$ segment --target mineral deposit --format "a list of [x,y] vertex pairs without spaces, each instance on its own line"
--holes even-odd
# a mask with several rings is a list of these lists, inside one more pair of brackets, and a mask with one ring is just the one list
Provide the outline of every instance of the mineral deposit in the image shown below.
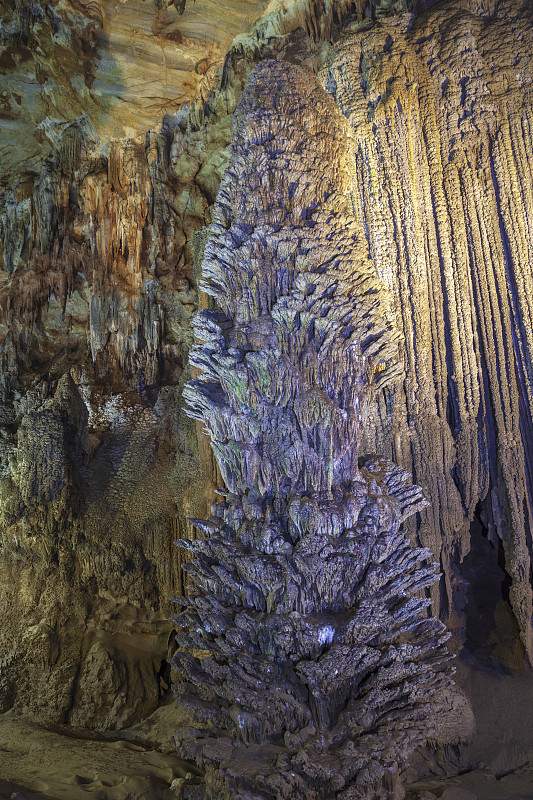
[[359,444],[372,395],[399,374],[397,338],[382,314],[382,289],[367,259],[349,198],[354,165],[345,120],[309,70],[267,59],[252,73],[234,116],[234,133],[230,160],[216,201],[202,268],[203,289],[216,300],[217,309],[200,312],[195,319],[196,345],[189,356],[201,375],[185,387],[189,415],[205,422],[228,492],[207,521],[193,521],[203,538],[181,543],[196,555],[187,566],[194,586],[175,622],[183,631],[174,663],[187,678],[176,686],[177,702],[191,708],[195,719],[211,727],[178,732],[182,753],[207,767],[205,798],[315,800],[400,797],[397,773],[411,751],[438,729],[442,713],[440,696],[448,682],[445,626],[428,615],[424,590],[437,579],[430,551],[413,547],[399,529],[401,521],[426,505],[419,487],[410,485],[406,472],[386,461],[374,459],[359,467]]

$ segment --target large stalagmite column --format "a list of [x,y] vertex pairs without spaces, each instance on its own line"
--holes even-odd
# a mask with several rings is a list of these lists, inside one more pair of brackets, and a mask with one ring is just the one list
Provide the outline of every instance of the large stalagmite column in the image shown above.
[[414,548],[399,530],[402,519],[426,505],[419,488],[408,484],[408,474],[383,459],[361,460],[358,451],[368,405],[376,390],[399,375],[397,336],[383,314],[383,290],[366,255],[351,203],[353,156],[346,122],[309,70],[267,60],[254,70],[235,114],[232,156],[219,192],[203,263],[203,288],[215,299],[218,311],[202,310],[195,319],[197,341],[190,360],[202,373],[185,390],[191,416],[204,422],[228,490],[208,521],[194,521],[206,539],[180,543],[196,554],[189,570],[195,586],[176,622],[181,630],[175,664],[185,676],[176,695],[208,729],[181,731],[182,752],[206,767],[205,798],[312,800],[401,797],[396,774],[412,750],[439,726],[439,695],[448,683],[445,626],[427,615],[426,589],[437,577],[428,551]]

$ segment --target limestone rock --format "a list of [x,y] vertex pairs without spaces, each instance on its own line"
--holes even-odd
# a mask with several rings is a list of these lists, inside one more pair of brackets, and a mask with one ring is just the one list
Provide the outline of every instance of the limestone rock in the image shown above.
[[[210,304],[197,282],[201,252],[212,216],[211,206],[228,159],[232,114],[252,65],[266,55],[322,69],[322,81],[346,116],[356,144],[355,166],[348,180],[359,233],[394,301],[388,320],[405,334],[405,383],[390,385],[368,407],[363,450],[381,452],[415,475],[431,505],[405,521],[411,540],[430,549],[444,571],[440,586],[429,591],[459,650],[475,625],[475,652],[515,670],[525,663],[509,600],[527,645],[529,612],[530,354],[528,313],[530,247],[529,136],[531,97],[531,7],[528,3],[458,0],[437,4],[283,2],[233,5],[186,3],[31,2],[8,0],[0,8],[0,550],[0,708],[30,709],[48,721],[102,727],[133,720],[139,676],[145,714],[168,681],[170,595],[187,591],[182,565],[191,555],[172,547],[173,540],[197,536],[186,516],[205,517],[221,475],[200,424],[186,419],[180,410],[194,311]],[[98,698],[88,690],[92,651],[97,646],[115,659]],[[483,599],[491,598],[483,626],[477,620]],[[269,548],[280,545],[274,529]]]
[[510,601],[520,627],[524,647],[531,658],[531,493],[532,366],[531,311],[532,196],[529,190],[532,59],[531,39],[532,5],[508,0],[500,4],[457,3],[440,5],[414,20],[408,15],[388,19],[366,31],[344,38],[330,53],[321,79],[350,123],[356,147],[354,212],[366,231],[369,251],[378,273],[394,296],[396,323],[405,336],[405,383],[390,390],[371,412],[374,422],[368,426],[367,448],[385,453],[411,472],[432,502],[422,514],[415,534],[442,562],[445,579],[433,598],[456,633],[457,648],[464,636],[461,614],[461,562],[469,551],[472,518],[481,516],[492,540],[504,544],[506,572],[511,576]]
[[449,684],[445,627],[428,614],[424,590],[437,579],[429,551],[413,547],[399,530],[402,519],[426,505],[419,487],[409,485],[407,473],[380,458],[360,462],[359,449],[367,408],[377,390],[398,377],[397,335],[381,314],[382,289],[360,246],[361,239],[349,199],[353,162],[345,121],[309,70],[266,59],[253,71],[235,113],[231,158],[218,194],[203,262],[203,289],[217,300],[217,309],[199,312],[194,321],[198,344],[191,350],[191,363],[202,371],[185,389],[189,416],[204,421],[228,491],[207,521],[192,520],[204,538],[178,543],[196,555],[186,568],[194,583],[190,596],[179,601],[185,610],[175,619],[180,648],[172,661],[186,679],[176,685],[176,697],[205,728],[177,731],[181,752],[206,767],[205,798],[344,800],[404,797],[398,773],[411,751],[438,729],[444,688]]

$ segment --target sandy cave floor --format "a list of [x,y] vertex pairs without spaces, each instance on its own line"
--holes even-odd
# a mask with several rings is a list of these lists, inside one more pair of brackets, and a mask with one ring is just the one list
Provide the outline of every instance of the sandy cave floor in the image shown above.
[[[96,734],[74,734],[66,727],[47,728],[30,717],[0,716],[0,800],[143,800],[176,800],[178,780],[192,770],[175,752],[172,741],[173,730],[185,721],[176,705],[170,701],[141,723],[126,730],[103,736]],[[477,722],[477,735],[471,743],[462,747],[453,766],[457,776],[445,778],[438,775],[417,781],[409,787],[408,798],[432,799],[447,800],[533,800],[533,672],[510,675],[469,664],[458,664],[458,679],[471,701]]]
[[170,788],[173,782],[191,771],[191,767],[176,755],[171,740],[173,731],[179,722],[178,709],[173,704],[162,707],[141,724],[109,737],[74,736],[65,728],[49,729],[28,717],[0,716],[0,800],[20,795],[20,800],[39,800],[43,798],[61,800],[175,800],[176,792]]

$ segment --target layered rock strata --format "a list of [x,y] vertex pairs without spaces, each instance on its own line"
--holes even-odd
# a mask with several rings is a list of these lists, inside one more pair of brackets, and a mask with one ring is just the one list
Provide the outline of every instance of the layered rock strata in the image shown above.
[[430,551],[413,547],[400,530],[401,521],[426,505],[419,487],[410,485],[403,470],[382,459],[359,465],[359,446],[368,406],[377,390],[399,375],[397,336],[382,315],[382,292],[351,211],[353,161],[346,123],[310,71],[281,62],[264,61],[253,71],[236,111],[230,161],[218,195],[202,267],[203,289],[216,300],[217,310],[204,310],[195,317],[196,344],[189,357],[201,375],[185,387],[189,415],[205,424],[227,488],[224,501],[215,505],[210,519],[193,521],[204,538],[179,543],[195,555],[186,568],[195,585],[176,620],[180,648],[172,662],[186,677],[175,688],[177,698],[206,729],[177,731],[182,754],[206,767],[205,798],[307,798],[311,800],[401,797],[398,775],[410,752],[436,731],[442,716],[441,695],[448,682],[445,626],[428,615],[424,590],[437,579]]

